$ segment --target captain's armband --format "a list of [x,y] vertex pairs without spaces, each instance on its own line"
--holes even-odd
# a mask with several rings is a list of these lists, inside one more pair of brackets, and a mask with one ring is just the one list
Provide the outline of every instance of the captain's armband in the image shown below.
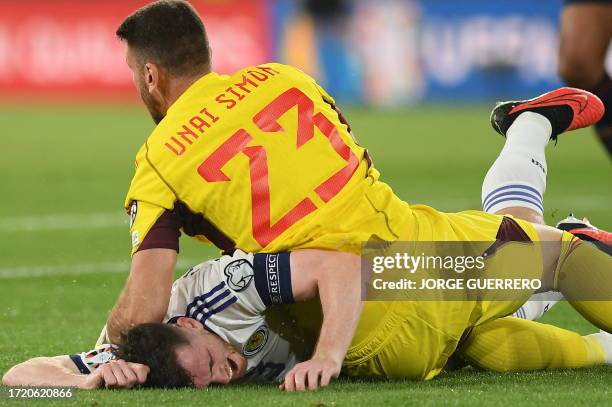
[[255,254],[253,263],[254,269],[255,285],[258,293],[261,299],[266,306],[281,304],[289,304],[294,303],[291,280],[290,251],[283,253],[277,253],[269,254],[265,253]]

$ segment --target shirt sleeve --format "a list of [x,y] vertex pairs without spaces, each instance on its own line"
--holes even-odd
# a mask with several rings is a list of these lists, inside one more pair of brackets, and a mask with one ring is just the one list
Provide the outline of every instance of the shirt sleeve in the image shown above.
[[178,216],[173,212],[161,207],[145,202],[133,201],[131,205],[130,214],[130,232],[132,244],[132,255],[139,251],[156,248],[164,248],[179,251],[179,243],[181,222]]
[[[208,319],[214,320],[220,317],[225,318],[232,315],[236,318],[245,319],[255,317],[259,318],[268,306],[280,304],[289,304],[294,302],[291,285],[290,253],[260,254],[246,253],[240,250],[235,250],[233,254],[223,256],[216,261],[203,263],[197,266],[181,279],[180,286],[186,286],[192,279],[204,281],[202,286],[187,309],[185,314],[197,318],[201,312]],[[202,303],[199,308],[193,306],[197,303]]]
[[266,309],[266,305],[260,297],[255,287],[254,278],[254,255],[250,253],[246,253],[240,250],[235,250],[233,254],[222,256],[218,261],[218,266],[216,273],[221,283],[229,292],[229,297],[235,298],[236,305],[232,307],[234,312],[240,313],[242,318],[260,317]]
[[233,255],[221,257],[219,271],[226,285],[244,301],[252,304],[258,312],[263,312],[267,306],[281,304],[290,304],[294,302],[291,284],[290,252],[268,254],[268,253],[251,254],[236,250]]
[[108,363],[115,358],[112,345],[103,344],[87,352],[69,355],[70,358],[82,374],[88,374],[92,373],[102,365]]
[[162,179],[149,161],[147,155],[148,150],[146,143],[139,151],[136,158],[136,171],[131,183],[125,202],[125,207],[130,216],[130,231],[132,246],[132,255],[141,250],[155,248],[166,248],[178,250],[178,239],[180,235],[180,221],[172,212],[175,206],[176,198],[169,186]]

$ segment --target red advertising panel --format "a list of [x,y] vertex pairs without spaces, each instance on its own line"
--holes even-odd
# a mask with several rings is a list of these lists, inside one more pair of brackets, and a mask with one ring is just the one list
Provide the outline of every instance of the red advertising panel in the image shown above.
[[[135,98],[130,72],[124,62],[124,47],[116,38],[114,32],[125,16],[148,2],[140,0],[83,1],[75,0],[0,0],[0,98],[6,100],[16,96],[30,98],[59,96],[96,98],[101,97],[120,97]],[[192,0],[192,4],[198,9],[207,28],[213,50],[213,68],[219,72],[231,72],[247,65],[266,62],[272,55],[270,14],[265,0]]]

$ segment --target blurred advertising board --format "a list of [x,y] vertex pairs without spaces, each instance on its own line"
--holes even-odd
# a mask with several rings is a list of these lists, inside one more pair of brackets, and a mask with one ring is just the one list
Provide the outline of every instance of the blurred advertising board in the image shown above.
[[[96,99],[105,97],[135,99],[137,94],[133,88],[131,74],[125,63],[123,46],[115,37],[114,32],[125,16],[148,2],[143,0],[117,0],[95,1],[69,0],[0,0],[0,99],[26,98],[31,99],[63,96],[67,99],[75,97]],[[221,72],[231,72],[249,64],[265,62],[270,59],[272,51],[270,24],[271,13],[265,0],[193,0],[193,4],[205,19],[213,48],[215,69]]]
[[[296,1],[280,0],[284,20],[280,25],[284,37],[297,37],[295,33],[300,31],[303,43],[314,42],[315,46],[302,47],[299,55],[293,49],[295,41],[280,42],[278,51],[281,58],[315,73],[329,90],[340,98],[379,105],[391,105],[423,101],[482,100],[503,97],[514,97],[537,94],[559,84],[556,73],[558,40],[557,29],[562,0],[535,1],[531,0],[458,0],[352,0],[346,18],[334,20],[333,24],[312,20],[313,29],[308,30]],[[312,39],[308,39],[308,33],[312,33]]]
[[557,74],[558,32],[558,21],[562,6],[562,0],[531,1],[527,0],[504,0],[492,1],[472,0],[454,1],[428,0],[421,3],[420,51],[419,55],[427,86],[425,96],[434,99],[456,99],[458,94],[462,98],[483,99],[534,96],[559,85]]
[[[557,76],[558,20],[563,0],[461,0],[191,0],[202,16],[210,36],[214,70],[227,74],[245,66],[275,60],[295,65],[315,77],[340,101],[381,106],[393,106],[427,101],[440,102],[492,100],[530,96],[559,85]],[[124,62],[123,47],[113,33],[125,15],[148,2],[144,0],[83,1],[79,0],[0,0],[0,102],[10,96],[41,97],[45,95],[85,96],[95,100],[106,96],[134,101],[136,97],[131,84],[131,75]]]

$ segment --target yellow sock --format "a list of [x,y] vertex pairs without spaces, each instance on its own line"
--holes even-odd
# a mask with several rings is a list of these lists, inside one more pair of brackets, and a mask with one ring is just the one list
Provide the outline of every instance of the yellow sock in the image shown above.
[[579,240],[565,231],[562,238],[562,247],[558,262],[555,279],[555,288],[559,290],[571,305],[577,311],[586,319],[602,330],[612,333],[612,257],[592,245]]
[[585,336],[550,325],[511,317],[505,317],[474,328],[466,340],[458,349],[459,354],[475,366],[488,370],[500,372],[520,371],[567,368],[579,368],[605,364],[605,351],[599,342],[591,337]]

